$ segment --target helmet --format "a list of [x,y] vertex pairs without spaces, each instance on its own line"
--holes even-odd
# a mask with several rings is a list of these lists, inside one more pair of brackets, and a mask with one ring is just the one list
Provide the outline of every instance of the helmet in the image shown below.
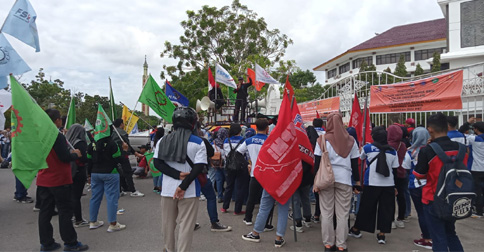
[[195,110],[189,107],[185,107],[181,106],[175,109],[172,117],[173,125],[174,128],[183,128],[193,130],[198,120],[198,115]]
[[405,122],[406,123],[410,125],[414,125],[415,124],[415,120],[412,118],[407,118]]

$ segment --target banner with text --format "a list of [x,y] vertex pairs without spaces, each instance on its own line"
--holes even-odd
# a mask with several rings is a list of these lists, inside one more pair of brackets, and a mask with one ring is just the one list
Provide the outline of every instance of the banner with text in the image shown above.
[[371,86],[370,105],[370,109],[371,113],[395,113],[408,112],[431,111],[462,110],[462,101],[461,96],[463,85],[463,70],[453,72],[420,80],[403,83],[387,85]]
[[333,97],[325,99],[313,101],[297,104],[304,122],[312,122],[314,118],[316,118],[318,114],[323,116],[335,111],[339,111],[340,107],[340,97]]

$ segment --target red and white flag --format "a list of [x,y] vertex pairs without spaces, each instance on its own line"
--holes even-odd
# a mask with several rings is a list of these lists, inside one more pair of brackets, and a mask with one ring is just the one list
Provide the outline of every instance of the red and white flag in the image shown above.
[[[247,70],[247,74],[252,80],[253,85],[256,89],[257,91],[261,91],[262,87],[266,84],[264,83],[256,80],[256,75],[253,69],[248,68]],[[247,80],[248,82],[250,81],[248,80]]]
[[216,84],[218,88],[218,85],[216,83],[210,68],[209,66],[208,71],[208,88],[209,92],[214,86],[215,88]]
[[[367,117],[366,124],[366,129],[364,133],[363,131],[364,119],[363,114],[361,110],[358,98],[356,94],[355,95],[355,96],[352,109],[351,116],[348,127],[354,127],[357,133],[358,141],[359,142],[361,146],[367,143],[371,143],[372,142],[371,133],[371,123],[369,115],[369,111],[367,108],[366,119]],[[365,143],[363,143],[363,135],[365,135]]]

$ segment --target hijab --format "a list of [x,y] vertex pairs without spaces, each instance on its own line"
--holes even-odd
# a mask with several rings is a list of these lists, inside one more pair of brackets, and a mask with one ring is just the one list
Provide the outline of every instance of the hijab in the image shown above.
[[253,129],[251,128],[248,128],[245,133],[245,138],[249,138],[255,135],[256,133],[257,132]]
[[76,123],[76,124],[71,125],[69,129],[66,134],[66,138],[69,143],[73,146],[82,141],[87,143],[86,136],[86,132],[83,126],[79,124]]
[[[375,127],[372,131],[371,135],[374,142],[371,144],[373,145],[379,149],[379,153],[378,154],[375,158],[377,158],[376,171],[378,173],[384,176],[385,177],[389,177],[390,173],[390,169],[388,166],[386,156],[386,151],[394,149],[389,145],[388,146],[387,137],[387,131],[383,128],[385,127],[378,126],[380,127]],[[371,163],[374,160],[370,160]]]
[[310,142],[314,150],[317,140],[319,137],[319,135],[314,126],[308,126],[306,129],[307,134]]
[[397,151],[397,154],[400,166],[403,162],[403,160],[407,151],[405,143],[402,140],[403,136],[403,132],[402,128],[396,125],[390,125],[387,130],[388,134],[387,139],[388,143],[391,147]]
[[174,161],[180,163],[185,163],[187,155],[187,147],[189,139],[192,134],[193,130],[180,127],[177,127],[172,133],[165,136],[160,140],[159,146],[163,146],[158,151],[158,159],[165,161]]
[[349,127],[346,129],[349,134],[350,135],[354,138],[357,143],[357,144],[359,148],[359,143],[358,141],[356,129],[353,127]]
[[412,144],[409,148],[408,150],[410,151],[413,158],[417,157],[418,154],[421,148],[422,147],[426,146],[429,138],[430,138],[430,136],[427,130],[423,127],[416,127],[412,132]]
[[217,132],[216,138],[215,138],[214,142],[217,147],[223,149],[224,140],[227,138],[228,134],[228,130],[225,128],[221,127]]
[[343,124],[341,115],[338,113],[331,113],[327,119],[327,125],[325,137],[330,143],[333,148],[338,155],[344,158],[348,156],[352,149],[355,141],[353,137],[349,135],[345,129]]

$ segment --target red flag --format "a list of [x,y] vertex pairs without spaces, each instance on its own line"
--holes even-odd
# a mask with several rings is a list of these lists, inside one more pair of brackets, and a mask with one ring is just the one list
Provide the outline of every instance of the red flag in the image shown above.
[[254,176],[264,189],[277,201],[283,205],[287,202],[300,185],[302,177],[302,169],[301,156],[298,151],[299,149],[297,135],[297,131],[291,118],[291,111],[289,98],[285,92],[281,106],[279,119],[277,125],[273,130],[265,142],[261,149],[256,163],[254,167]]
[[[371,135],[372,127],[370,117],[369,108],[367,108],[366,115],[366,126],[365,139],[365,143],[363,143],[363,145],[367,143],[372,143],[373,141]],[[363,132],[363,129],[362,130]]]
[[355,92],[355,96],[352,108],[351,116],[348,127],[354,127],[357,133],[358,141],[361,145],[362,140],[363,122],[363,117],[360,106],[358,98]]
[[261,91],[262,87],[266,84],[265,83],[258,81],[256,81],[256,76],[254,70],[253,70],[249,68],[247,70],[248,77],[250,77],[251,78],[253,82],[253,86],[255,87],[257,91]]
[[316,118],[321,118],[317,110],[316,111]]
[[[208,82],[210,86],[209,85],[209,89],[210,89],[216,86],[216,83],[210,68],[209,66],[208,71]],[[218,88],[218,85],[217,86]]]

